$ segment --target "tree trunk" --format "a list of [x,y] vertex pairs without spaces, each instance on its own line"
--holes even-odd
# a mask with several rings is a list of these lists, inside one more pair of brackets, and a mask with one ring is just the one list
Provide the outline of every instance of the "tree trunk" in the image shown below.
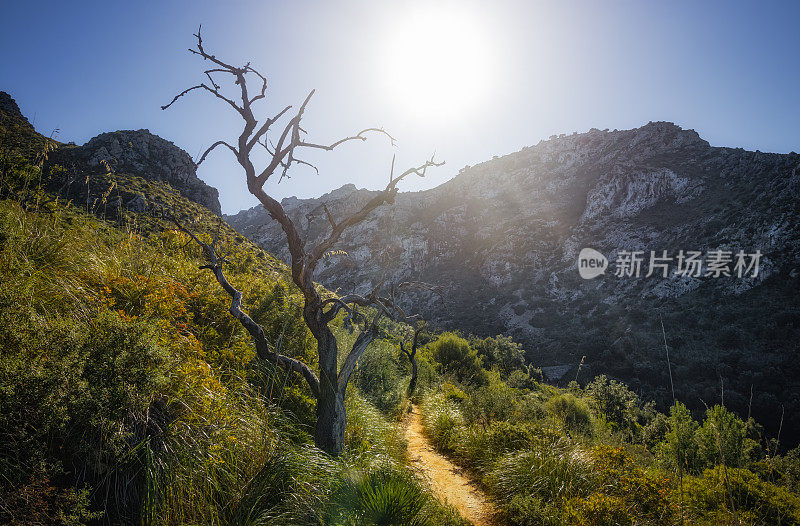
[[320,397],[317,401],[317,408],[316,412],[317,418],[315,429],[315,446],[328,453],[335,456],[341,453],[343,449],[347,418],[344,403],[344,395],[328,382],[323,381]]
[[[331,330],[325,324],[316,324],[313,332],[317,340],[320,374],[320,389],[317,401],[316,416],[317,416],[314,435],[316,446],[329,454],[336,456],[343,450],[346,424],[346,413],[344,403],[344,393],[340,391],[338,384],[338,351],[337,342]],[[317,321],[316,315],[306,316],[307,320]]]
[[412,367],[411,374],[411,379],[408,388],[408,393],[411,394],[414,392],[416,385],[417,381],[418,369],[417,361],[415,355],[411,355],[410,358]]

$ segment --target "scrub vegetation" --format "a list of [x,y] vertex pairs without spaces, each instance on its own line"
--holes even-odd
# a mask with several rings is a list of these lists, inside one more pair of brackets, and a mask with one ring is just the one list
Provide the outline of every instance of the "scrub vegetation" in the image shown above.
[[[426,435],[437,450],[462,466],[495,503],[498,524],[800,524],[800,452],[782,450],[778,438],[764,436],[754,414],[746,419],[717,404],[698,417],[677,400],[666,415],[616,380],[602,376],[561,389],[546,384],[518,344],[506,337],[482,338],[425,328],[415,347],[415,385],[409,390],[412,368],[407,343],[418,327],[384,320],[380,334],[364,351],[343,398],[348,417],[341,451],[334,456],[315,446],[316,397],[302,377],[258,356],[248,331],[229,313],[230,298],[208,270],[201,246],[158,214],[104,209],[100,184],[98,199],[76,202],[56,191],[59,169],[44,162],[50,150],[68,147],[12,126],[3,114],[0,154],[0,522],[13,525],[84,524],[464,525],[456,510],[438,501],[406,452],[402,422],[412,403],[419,406]],[[205,243],[215,239],[226,260],[226,277],[242,294],[242,308],[262,327],[272,350],[319,371],[318,345],[302,316],[303,298],[284,265],[237,234],[212,213],[173,191],[166,183],[108,173],[118,191],[146,191],[150,202],[162,203]],[[359,335],[349,332],[341,312],[329,325],[340,345],[351,347]],[[317,286],[322,299],[333,294]]]

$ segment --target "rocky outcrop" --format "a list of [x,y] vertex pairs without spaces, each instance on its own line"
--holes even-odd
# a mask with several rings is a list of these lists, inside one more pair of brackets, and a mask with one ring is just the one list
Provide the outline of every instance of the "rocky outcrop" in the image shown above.
[[[681,362],[675,368],[700,391],[681,398],[718,399],[720,376],[758,386],[758,372],[764,363],[789,364],[797,353],[796,337],[777,341],[765,335],[756,320],[768,316],[797,336],[800,308],[795,292],[800,286],[800,239],[797,198],[800,157],[712,147],[695,132],[664,122],[654,122],[637,129],[563,135],[466,169],[448,182],[427,191],[399,194],[393,205],[380,207],[368,220],[347,232],[338,247],[346,253],[330,255],[319,267],[318,279],[332,290],[365,292],[382,279],[398,281],[412,279],[444,285],[443,296],[420,292],[405,306],[441,327],[488,335],[502,332],[521,340],[536,365],[576,364],[587,355],[581,377],[602,371],[619,377],[650,396],[665,398],[669,383],[663,361],[663,340],[658,315],[662,315]],[[577,273],[577,257],[582,247],[593,247],[614,262],[622,250],[646,252],[645,266],[651,251],[725,250],[763,253],[758,277],[746,279],[668,275],[645,277],[647,266],[638,278],[615,276],[613,268],[594,280],[582,280]],[[337,219],[366,202],[375,193],[349,185],[316,199],[285,198],[282,205],[310,243],[321,240],[330,229],[321,205],[325,203]],[[257,207],[226,218],[234,228],[286,261],[289,256],[281,230],[262,208]],[[629,329],[636,337],[624,349],[610,344]],[[778,398],[775,385],[764,386],[763,406]],[[726,383],[726,403],[735,399],[736,388]],[[740,368],[735,374],[723,364],[734,359]],[[563,377],[576,378],[576,369]],[[700,373],[709,385],[694,378]]]
[[197,177],[195,164],[189,155],[171,142],[151,133],[147,130],[126,130],[104,133],[95,137],[82,146],[62,145],[37,133],[22,113],[16,102],[8,93],[0,91],[0,139],[4,147],[13,149],[27,156],[41,155],[45,145],[56,146],[55,150],[48,149],[43,173],[51,175],[47,182],[49,189],[58,193],[67,192],[66,196],[89,204],[96,198],[122,200],[119,206],[136,211],[148,211],[147,197],[130,188],[126,193],[126,200],[122,195],[93,196],[89,186],[93,175],[113,173],[136,176],[146,180],[166,182],[184,197],[207,208],[217,214],[221,214],[218,191]]
[[20,110],[15,100],[11,96],[10,94],[4,91],[0,91],[0,112],[4,113],[6,118],[15,119],[25,124],[30,125],[27,119]]
[[58,156],[58,162],[81,165],[90,171],[103,171],[107,170],[134,175],[150,180],[157,180],[167,182],[185,197],[208,208],[217,214],[221,213],[217,189],[210,186],[197,177],[195,164],[189,155],[171,142],[142,129],[143,130],[126,130],[104,133],[95,137],[82,146],[63,150]]

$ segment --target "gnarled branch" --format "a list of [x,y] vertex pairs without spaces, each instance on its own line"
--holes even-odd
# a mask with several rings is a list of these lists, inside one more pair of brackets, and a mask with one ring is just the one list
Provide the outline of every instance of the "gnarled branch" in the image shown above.
[[437,162],[432,158],[419,166],[409,169],[397,176],[392,178],[384,189],[366,203],[361,209],[344,219],[336,223],[328,237],[313,248],[309,255],[309,266],[313,269],[321,257],[331,249],[335,243],[339,240],[346,229],[364,221],[373,210],[386,203],[392,203],[397,191],[397,185],[402,179],[411,174],[416,174],[423,177],[429,167],[442,166],[445,162]]
[[220,140],[211,145],[202,155],[195,165],[199,167],[201,163],[205,160],[209,153],[219,146],[224,145],[232,151],[234,155],[238,157],[238,153],[236,149],[232,146],[226,142]]
[[264,333],[263,328],[245,313],[241,309],[242,294],[227,279],[222,268],[222,263],[226,261],[224,257],[218,255],[216,249],[216,240],[210,245],[202,241],[193,233],[186,228],[173,215],[172,220],[180,230],[192,238],[203,250],[207,263],[199,268],[211,270],[218,282],[231,298],[231,303],[229,311],[249,333],[256,347],[257,354],[260,359],[274,362],[285,369],[301,374],[306,381],[315,397],[320,397],[320,383],[318,377],[308,365],[300,361],[273,351]]

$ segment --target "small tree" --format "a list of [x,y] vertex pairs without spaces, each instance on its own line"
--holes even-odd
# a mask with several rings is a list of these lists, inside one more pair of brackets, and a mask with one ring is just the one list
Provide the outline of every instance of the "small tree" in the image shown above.
[[433,359],[439,364],[440,373],[451,376],[459,382],[481,386],[488,383],[487,373],[482,367],[480,358],[467,340],[453,333],[443,333],[431,346]]
[[640,401],[637,395],[630,390],[626,385],[616,380],[610,379],[604,375],[600,375],[587,385],[585,391],[592,401],[594,407],[600,413],[617,429],[627,433],[632,437],[636,434],[637,422]]
[[[254,105],[266,97],[268,79],[248,63],[241,66],[234,66],[205,51],[201,34],[198,29],[196,48],[188,50],[212,65],[203,72],[208,81],[191,87],[179,93],[161,109],[166,109],[186,94],[196,90],[205,91],[230,106],[245,122],[235,145],[219,139],[205,151],[197,162],[198,167],[214,149],[222,146],[230,150],[243,170],[249,190],[282,228],[289,248],[292,280],[304,296],[303,319],[317,341],[320,372],[319,376],[304,363],[283,355],[272,349],[263,329],[241,309],[241,293],[228,282],[223,271],[224,258],[216,251],[216,243],[204,243],[181,225],[177,225],[202,246],[208,264],[204,266],[213,272],[218,282],[231,297],[230,311],[249,333],[255,344],[258,356],[302,375],[317,399],[315,441],[318,447],[332,454],[338,454],[343,447],[346,419],[344,400],[347,384],[359,358],[372,341],[380,336],[378,321],[383,315],[404,318],[394,301],[394,287],[390,296],[381,296],[382,283],[365,296],[354,294],[323,299],[312,280],[318,263],[337,243],[346,229],[362,222],[379,206],[392,203],[398,191],[397,184],[409,175],[424,176],[428,168],[443,165],[432,158],[419,165],[395,175],[393,159],[388,184],[357,211],[337,221],[324,204],[322,205],[331,229],[328,236],[309,250],[294,224],[278,201],[266,193],[263,185],[277,172],[281,181],[293,165],[300,164],[316,168],[298,157],[302,151],[313,149],[330,151],[349,141],[365,141],[369,133],[383,134],[394,143],[394,139],[382,129],[369,128],[329,144],[316,144],[305,139],[306,132],[300,124],[315,90],[309,93],[297,111],[283,126],[274,143],[268,139],[268,132],[288,115],[292,107],[287,106],[273,116],[259,121],[254,114]],[[360,333],[340,366],[337,341],[329,325],[342,310],[347,313],[346,320],[359,327]],[[238,92],[235,97],[227,96],[216,81],[221,75],[233,80]],[[257,171],[251,155],[255,148],[263,148],[268,154],[267,164]],[[355,306],[372,306],[375,314],[368,317],[356,310]],[[248,83],[252,79],[259,85],[252,95]]]
[[410,349],[406,349],[405,343],[401,340],[400,343],[401,352],[406,355],[411,365],[411,377],[407,391],[409,395],[413,394],[416,386],[418,375],[418,363],[416,357],[418,346],[420,342],[420,336],[425,327],[425,323],[421,321],[417,322],[413,330],[413,335]]
[[709,467],[716,465],[723,465],[729,467],[739,467],[743,465],[747,456],[746,424],[734,414],[721,405],[716,405],[706,410],[706,418],[702,425],[697,431],[696,435],[699,446],[699,452],[701,457]]
[[689,410],[684,404],[677,402],[670,409],[670,415],[668,421],[669,429],[666,434],[664,440],[659,446],[659,451],[662,461],[671,468],[677,470],[682,476],[684,472],[695,473],[699,467],[699,451],[696,436],[698,425],[693,419]]

